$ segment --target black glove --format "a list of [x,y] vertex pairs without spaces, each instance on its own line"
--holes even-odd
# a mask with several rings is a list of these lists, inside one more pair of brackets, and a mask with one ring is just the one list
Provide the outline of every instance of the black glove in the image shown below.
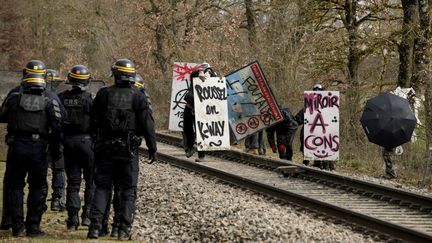
[[149,162],[147,163],[151,164],[155,162],[156,160],[157,162],[157,154],[155,153],[151,153],[153,154],[149,154]]

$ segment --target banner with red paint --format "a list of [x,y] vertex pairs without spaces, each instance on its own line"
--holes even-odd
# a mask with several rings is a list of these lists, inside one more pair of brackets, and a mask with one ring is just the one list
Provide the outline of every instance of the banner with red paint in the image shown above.
[[263,72],[258,62],[256,61],[226,76],[228,98],[228,110],[229,124],[233,133],[235,140],[240,140],[256,132],[271,126],[278,122],[282,121],[283,117],[276,101],[266,80]]
[[172,92],[171,97],[170,107],[169,126],[169,130],[176,131],[182,131],[183,125],[183,114],[186,103],[184,100],[184,98],[191,84],[190,76],[191,72],[200,68],[202,64],[191,63],[181,62],[175,62],[173,66]]
[[304,91],[304,158],[307,160],[339,160],[339,155],[340,142],[339,135],[339,116],[340,100],[339,91]]

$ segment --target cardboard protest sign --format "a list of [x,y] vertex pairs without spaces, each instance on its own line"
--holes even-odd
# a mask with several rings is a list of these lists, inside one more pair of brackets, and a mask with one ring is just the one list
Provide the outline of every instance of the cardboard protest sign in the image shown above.
[[230,149],[230,142],[228,120],[226,84],[225,78],[217,77],[209,77],[205,78],[194,78],[193,82],[194,88],[195,125],[196,131],[197,148],[199,151],[214,150],[225,150]]
[[340,102],[339,91],[304,91],[304,98],[304,158],[307,160],[338,160],[339,158],[340,141],[339,136],[339,116]]
[[190,87],[191,83],[190,76],[191,72],[198,69],[202,67],[202,64],[191,63],[181,62],[175,62],[173,68],[172,92],[171,97],[170,107],[169,126],[169,130],[176,131],[182,131],[183,125],[183,114],[186,103],[184,100],[184,97]]
[[228,97],[228,109],[229,123],[236,141],[240,140],[256,132],[266,128],[278,122],[284,120],[276,101],[268,85],[264,75],[260,67],[258,62],[254,62],[226,76]]

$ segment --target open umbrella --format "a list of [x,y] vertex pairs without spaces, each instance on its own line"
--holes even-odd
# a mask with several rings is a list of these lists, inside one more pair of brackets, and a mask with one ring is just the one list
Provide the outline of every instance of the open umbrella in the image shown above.
[[405,99],[390,93],[380,93],[379,95],[367,101],[362,116],[360,120],[363,127],[370,142],[377,144],[386,148],[394,148],[409,141],[411,137],[416,124],[416,118],[407,100]]

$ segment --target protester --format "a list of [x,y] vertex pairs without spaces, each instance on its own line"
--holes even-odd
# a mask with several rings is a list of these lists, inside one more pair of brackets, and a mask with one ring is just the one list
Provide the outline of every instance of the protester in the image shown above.
[[[195,148],[196,136],[194,127],[195,125],[194,99],[193,84],[193,78],[199,78],[204,81],[208,77],[216,77],[217,75],[209,66],[208,64],[203,64],[200,69],[193,71],[190,76],[191,84],[188,91],[185,96],[186,106],[184,110],[183,117],[183,137],[185,141],[183,141],[185,148],[185,153],[188,158],[192,156],[195,152]],[[198,151],[198,158],[194,161],[201,162],[205,161],[205,151]]]
[[[304,106],[294,117],[298,124],[302,126],[300,133],[300,150],[303,154],[304,156]],[[334,162],[333,161],[319,160],[314,160],[313,165],[315,167],[326,170],[335,170]],[[323,85],[319,84],[315,84],[313,87],[313,91],[324,91],[325,89]],[[307,166],[308,164],[309,166],[309,160],[307,160],[303,159],[303,164]]]
[[[294,138],[296,132],[298,127],[298,124],[288,107],[280,106],[280,109],[284,119],[283,121],[272,126],[266,129],[267,137],[269,145],[272,149],[273,153],[279,153],[279,158],[281,159],[292,160],[293,154],[293,150],[292,145]],[[276,132],[276,144],[274,137]]]

